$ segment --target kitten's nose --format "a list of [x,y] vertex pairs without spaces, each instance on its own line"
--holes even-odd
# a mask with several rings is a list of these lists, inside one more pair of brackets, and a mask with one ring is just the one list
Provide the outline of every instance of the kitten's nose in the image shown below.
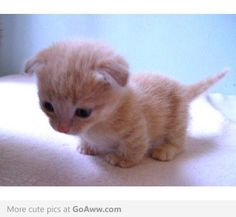
[[62,133],[68,133],[70,129],[70,126],[63,125],[59,125],[57,130]]

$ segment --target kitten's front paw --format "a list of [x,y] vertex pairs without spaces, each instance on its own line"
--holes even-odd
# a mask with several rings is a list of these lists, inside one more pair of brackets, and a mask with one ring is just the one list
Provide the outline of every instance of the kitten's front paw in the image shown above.
[[109,163],[114,166],[118,166],[122,168],[129,168],[137,164],[138,163],[130,160],[125,159],[121,156],[115,153],[110,153],[105,156],[105,160]]
[[178,148],[170,144],[163,144],[158,147],[152,150],[151,154],[152,158],[157,160],[164,161],[169,161],[173,159],[177,154],[181,152],[181,149]]
[[80,145],[77,147],[77,151],[82,154],[89,155],[96,155],[97,153],[95,149],[89,146],[85,145]]

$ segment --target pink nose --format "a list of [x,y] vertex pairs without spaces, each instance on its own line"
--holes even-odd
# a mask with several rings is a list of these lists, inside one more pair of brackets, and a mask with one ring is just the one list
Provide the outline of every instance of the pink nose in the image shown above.
[[57,130],[62,133],[68,133],[70,129],[70,127],[68,126],[63,125],[59,125]]

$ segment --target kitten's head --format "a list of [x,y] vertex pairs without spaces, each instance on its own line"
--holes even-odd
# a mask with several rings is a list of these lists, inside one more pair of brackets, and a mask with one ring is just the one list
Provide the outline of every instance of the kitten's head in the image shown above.
[[103,120],[111,114],[120,98],[127,83],[129,74],[128,65],[124,59],[105,46],[96,42],[90,41],[71,41],[67,42],[57,43],[50,47],[41,51],[34,57],[27,62],[25,66],[25,73],[35,72],[37,76],[38,86],[38,93],[40,101],[40,105],[42,109],[49,118],[51,126],[56,130],[60,132],[73,134],[82,133],[95,124]]

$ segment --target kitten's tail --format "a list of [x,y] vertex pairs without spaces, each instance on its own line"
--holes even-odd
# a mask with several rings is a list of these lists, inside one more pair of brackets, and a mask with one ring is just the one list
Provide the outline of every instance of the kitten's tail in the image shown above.
[[199,82],[195,84],[188,86],[187,87],[187,96],[189,100],[190,101],[197,97],[198,96],[203,93],[209,88],[213,85],[218,81],[224,77],[228,72],[230,70],[226,69],[225,70],[213,76]]

